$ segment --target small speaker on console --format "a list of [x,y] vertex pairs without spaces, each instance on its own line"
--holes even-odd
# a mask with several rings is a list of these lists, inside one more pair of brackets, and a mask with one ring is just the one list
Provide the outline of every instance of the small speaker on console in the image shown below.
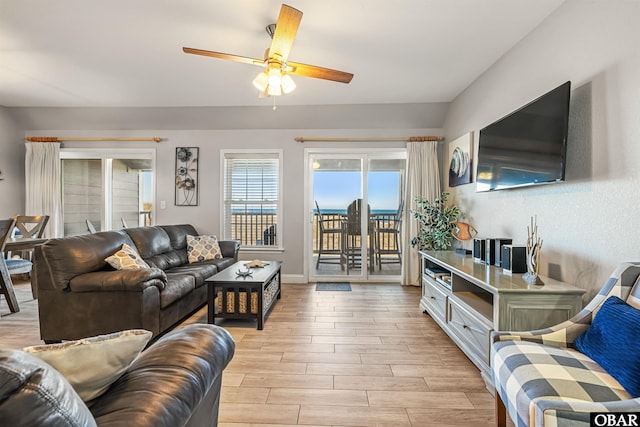
[[526,247],[508,244],[502,245],[501,258],[501,264],[504,272],[509,273],[524,273],[527,271],[526,262]]
[[511,239],[495,238],[486,239],[485,248],[485,254],[484,263],[488,265],[493,265],[497,263],[499,265],[501,245],[503,244],[512,243]]
[[490,250],[492,254],[490,260],[488,257],[485,262],[490,265],[494,265],[500,267],[501,265],[501,255],[502,247],[506,244],[511,244],[513,239],[499,238],[493,238],[495,239],[490,239],[491,241],[487,243],[487,247],[486,248],[487,252]]
[[478,238],[474,238],[474,246],[473,253],[474,261],[484,262],[485,256],[485,249],[486,239]]

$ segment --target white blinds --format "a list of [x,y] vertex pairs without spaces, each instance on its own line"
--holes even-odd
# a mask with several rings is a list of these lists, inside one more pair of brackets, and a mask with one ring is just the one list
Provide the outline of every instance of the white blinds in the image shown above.
[[243,246],[277,246],[276,225],[278,221],[279,191],[279,157],[277,153],[253,154],[225,153],[224,162],[224,219],[225,239],[239,240]]

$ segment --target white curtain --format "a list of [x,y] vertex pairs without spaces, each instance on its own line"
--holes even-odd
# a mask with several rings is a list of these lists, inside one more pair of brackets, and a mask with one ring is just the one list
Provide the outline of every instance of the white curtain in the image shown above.
[[60,143],[48,143],[28,142],[24,144],[26,148],[25,163],[25,184],[26,190],[25,215],[49,215],[50,217],[44,236],[49,238],[62,236],[63,226],[62,222],[60,172],[60,160],[59,156],[60,148]]
[[405,210],[403,216],[404,229],[403,242],[403,248],[407,248],[402,265],[402,285],[420,286],[420,260],[417,248],[410,247],[411,238],[417,235],[418,229],[417,223],[411,212],[415,208],[414,197],[419,196],[431,200],[440,195],[441,189],[438,162],[438,143],[434,141],[427,141],[423,142],[408,142],[407,146],[408,168],[408,179],[405,196]]

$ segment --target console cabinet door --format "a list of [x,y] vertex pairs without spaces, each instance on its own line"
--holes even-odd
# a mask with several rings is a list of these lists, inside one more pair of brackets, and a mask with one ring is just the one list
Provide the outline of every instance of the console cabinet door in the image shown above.
[[423,279],[423,288],[422,307],[428,311],[430,315],[442,325],[446,323],[447,313],[447,300],[448,292],[427,275]]
[[458,301],[454,296],[449,298],[448,311],[449,309],[448,325],[452,332],[460,338],[466,344],[463,350],[472,360],[476,359],[480,361],[488,368],[490,345],[490,341],[489,337],[492,327],[488,320],[484,319],[477,315],[463,303]]

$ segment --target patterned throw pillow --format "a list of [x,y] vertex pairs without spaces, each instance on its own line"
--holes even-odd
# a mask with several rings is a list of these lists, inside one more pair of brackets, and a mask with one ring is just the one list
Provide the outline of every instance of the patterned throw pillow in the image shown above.
[[217,239],[216,235],[210,235],[194,236],[186,235],[188,258],[189,263],[193,263],[207,260],[223,258]]
[[104,335],[56,344],[27,347],[22,350],[29,353],[45,361],[66,378],[85,403],[92,400],[104,393],[128,368],[131,363],[138,355],[152,337],[152,332],[141,329],[133,329]]
[[123,244],[121,249],[104,260],[117,270],[144,269],[149,269],[150,267],[130,245]]

